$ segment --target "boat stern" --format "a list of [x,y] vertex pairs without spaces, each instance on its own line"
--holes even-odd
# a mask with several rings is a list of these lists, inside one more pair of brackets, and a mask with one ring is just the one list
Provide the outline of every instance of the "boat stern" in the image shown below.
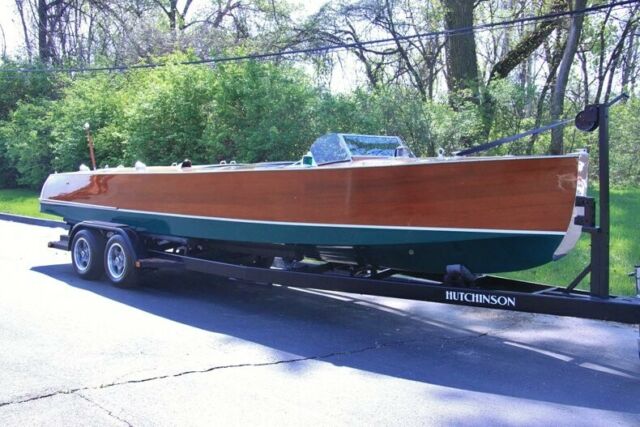
[[[554,253],[553,258],[554,261],[560,259],[573,249],[577,243],[582,233],[582,227],[575,223],[576,217],[584,215],[584,207],[578,206],[574,201],[574,206],[569,224],[565,236]],[[585,150],[581,150],[578,156],[576,181],[576,201],[579,196],[583,197],[587,195],[588,183],[588,152]]]

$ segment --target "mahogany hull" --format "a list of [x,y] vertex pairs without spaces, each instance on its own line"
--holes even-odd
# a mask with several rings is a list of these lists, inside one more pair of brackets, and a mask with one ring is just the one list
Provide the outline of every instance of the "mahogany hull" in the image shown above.
[[310,246],[319,248],[329,258],[351,258],[348,262],[360,259],[377,265],[413,271],[440,272],[449,264],[464,264],[478,272],[509,271],[532,267],[550,261],[571,225],[579,179],[579,155],[548,157],[470,159],[432,162],[416,161],[399,164],[363,166],[338,165],[331,167],[262,169],[222,168],[149,168],[145,171],[112,169],[51,175],[43,187],[41,201],[43,211],[59,215],[72,223],[90,219],[123,223],[146,232],[204,239]]

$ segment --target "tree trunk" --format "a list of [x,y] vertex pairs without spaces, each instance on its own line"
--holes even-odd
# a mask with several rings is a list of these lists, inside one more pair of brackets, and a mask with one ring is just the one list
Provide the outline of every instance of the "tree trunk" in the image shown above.
[[586,108],[588,104],[589,106],[590,92],[589,88],[590,84],[589,76],[588,61],[587,54],[583,51],[581,52],[577,52],[578,57],[580,61],[583,81],[583,97],[584,101],[583,104],[583,108]]
[[[457,98],[471,99],[478,103],[478,68],[476,52],[475,36],[473,32],[469,32],[447,36],[445,47],[446,56],[447,82],[451,101],[455,108]],[[444,0],[445,12],[445,26],[447,30],[454,30],[473,26],[473,16],[474,2],[467,0]]]
[[23,0],[16,0],[15,3],[19,14],[23,32],[26,50],[29,61],[30,63],[33,59],[33,55],[31,41],[27,27],[27,24],[25,19],[25,15],[23,7]]
[[[540,127],[542,122],[543,110],[545,103],[545,99],[549,90],[552,86],[555,80],[558,67],[561,61],[561,52],[565,49],[557,39],[555,48],[549,47],[549,49],[545,49],[547,52],[547,60],[549,67],[549,73],[546,80],[537,102],[534,128]],[[535,144],[540,134],[533,134],[531,137],[527,147],[527,155],[533,155]]]
[[[551,101],[551,117],[552,121],[558,120],[563,112],[565,94],[570,70],[577,48],[583,26],[584,14],[578,14],[573,17],[559,69]],[[552,129],[552,137],[550,149],[550,154],[563,154],[563,127]],[[586,6],[586,0],[575,0],[574,10],[584,9]]]
[[43,64],[47,64],[51,58],[51,52],[48,34],[48,29],[47,27],[48,21],[47,17],[48,7],[46,0],[38,0],[37,8],[38,30],[38,47],[39,59]]
[[635,73],[635,67],[636,49],[635,45],[636,37],[637,23],[634,23],[630,31],[628,45],[627,43],[626,53],[623,59],[622,80],[622,90],[626,92],[629,90],[629,84],[631,80],[631,76]]
[[635,31],[636,25],[635,15],[638,9],[637,5],[632,12],[631,18],[627,22],[621,35],[613,50],[606,68],[609,74],[609,77],[605,94],[604,103],[608,102],[611,94],[613,81],[616,71],[623,53],[626,41],[629,36],[630,32]]
[[400,40],[402,35],[398,33],[394,19],[394,14],[389,0],[386,0],[385,5],[389,25],[388,27],[391,34],[396,43],[396,48],[405,65],[409,73],[410,78],[413,84],[420,94],[422,100],[426,100],[427,97],[426,90],[421,74],[414,66],[406,50]]

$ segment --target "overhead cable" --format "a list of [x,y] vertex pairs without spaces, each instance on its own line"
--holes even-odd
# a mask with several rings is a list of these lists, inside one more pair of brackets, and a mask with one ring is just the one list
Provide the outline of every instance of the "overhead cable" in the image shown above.
[[[410,40],[432,38],[442,36],[453,36],[513,26],[517,25],[551,21],[566,17],[571,17],[582,14],[586,15],[601,12],[605,10],[638,3],[640,0],[624,0],[626,1],[613,2],[575,10],[564,11],[541,15],[521,18],[453,29],[448,29],[403,36],[365,41],[342,43],[298,49],[291,49],[278,52],[256,53],[238,56],[207,58],[196,60],[178,62],[177,65],[192,65],[211,64],[252,60],[271,59],[281,57],[308,54],[317,54],[354,48],[393,43]],[[26,68],[0,69],[0,73],[34,73],[38,72],[59,73],[74,73],[120,71],[155,68],[170,65],[166,63],[150,63],[148,64],[122,65],[99,67],[40,68]]]

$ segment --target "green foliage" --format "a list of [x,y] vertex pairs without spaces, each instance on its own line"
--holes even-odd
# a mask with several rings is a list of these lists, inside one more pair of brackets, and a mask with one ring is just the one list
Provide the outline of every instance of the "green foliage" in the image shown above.
[[[635,97],[626,102],[617,104],[611,108],[609,112],[610,178],[611,186],[624,186],[640,184],[640,165],[638,161],[640,157],[640,124],[637,119],[640,114],[640,100]],[[579,149],[587,148],[590,154],[589,174],[592,181],[597,179],[599,169],[598,158],[599,154],[598,139],[598,130],[588,133],[577,130],[574,126],[570,125],[565,128],[565,152],[573,152]],[[565,113],[569,117],[578,111]]]
[[13,188],[16,184],[17,171],[15,170],[14,163],[9,157],[7,151],[6,143],[6,139],[2,135],[2,128],[0,128],[0,188]]
[[[494,120],[491,126],[491,131],[489,137],[491,140],[515,134],[535,127],[535,122],[531,115],[530,109],[534,107],[530,102],[534,97],[532,91],[533,87],[528,89],[513,83],[506,79],[498,79],[491,82],[490,86],[485,89],[488,93],[493,103],[494,113]],[[524,138],[509,145],[498,151],[499,154],[530,154],[533,150],[530,146],[531,138]]]
[[422,101],[415,93],[405,88],[379,88],[373,91],[359,89],[348,95],[333,96],[324,94],[316,108],[317,135],[329,132],[342,132],[395,135],[401,136],[414,152],[420,155],[435,156],[440,147],[447,153],[451,153],[459,149],[476,143],[481,130],[480,116],[477,107],[471,103],[462,104],[457,112],[446,103]]
[[87,136],[83,126],[88,122],[94,139],[97,166],[111,165],[115,166],[122,161],[124,154],[124,137],[122,130],[124,100],[122,94],[122,89],[126,86],[124,77],[116,75],[99,74],[78,79],[64,91],[61,99],[53,106],[51,114],[52,135],[51,146],[55,156],[52,166],[55,170],[64,171],[77,170],[80,164],[90,165],[89,151],[87,145]]
[[[174,65],[152,70],[141,70],[132,74],[123,95],[126,100],[123,119],[124,125],[121,130],[126,139],[127,145],[123,156],[129,163],[139,159],[148,164],[169,164],[189,158],[198,163],[208,162],[207,149],[203,136],[216,86],[214,74],[211,68]],[[117,134],[116,129],[111,129],[111,135]],[[176,62],[185,58],[175,57]]]
[[63,89],[58,100],[48,101],[40,99],[22,103],[0,126],[0,160],[5,159],[0,170],[0,183],[5,186],[18,184],[37,188],[48,174],[54,171],[74,171],[82,163],[90,165],[87,137],[83,125],[89,122],[93,136],[98,166],[128,164],[141,160],[150,165],[167,164],[189,157],[196,163],[210,163],[225,159],[247,162],[298,158],[315,138],[314,108],[318,93],[299,71],[285,65],[251,62],[221,66],[217,68],[184,66],[176,64],[189,58],[184,55],[173,55],[165,59],[169,66],[152,70],[138,70],[121,75],[99,74],[79,77]]
[[[62,80],[50,73],[38,72],[23,73],[15,72],[21,68],[38,68],[38,65],[11,61],[5,58],[0,65],[0,128],[3,127],[3,123],[11,118],[12,113],[18,106],[20,102],[28,102],[39,103],[41,98],[55,98],[58,94],[59,88],[62,84]],[[9,154],[8,140],[0,135],[0,188],[15,186],[19,182],[24,183],[24,179],[18,179],[19,172],[16,168],[16,161],[21,156],[16,157],[15,149],[11,149],[14,155]],[[11,132],[18,130],[15,126]]]
[[312,125],[313,121],[312,103],[316,94],[300,72],[286,65],[276,65],[272,63],[246,62],[246,63],[223,65],[217,68],[215,76],[218,87],[214,94],[214,101],[207,125],[206,136],[210,152],[214,160],[233,159],[244,162],[294,159],[298,157],[308,148],[314,137]]
[[[448,155],[460,149],[473,146],[487,141],[482,140],[480,136],[482,133],[482,116],[480,111],[475,104],[469,102],[461,105],[457,111],[453,110],[448,104],[440,103],[433,103],[429,105],[429,114],[433,124],[432,129],[433,141],[429,147],[435,151],[439,148],[443,148]],[[431,150],[426,153],[431,155]]]
[[59,87],[62,83],[55,74],[37,71],[26,73],[14,72],[21,68],[38,68],[38,65],[10,61],[5,59],[0,65],[0,120],[6,120],[10,114],[17,106],[19,101],[31,101],[43,97],[52,99],[57,96]]
[[10,160],[18,175],[16,184],[37,188],[42,184],[50,172],[52,156],[51,143],[51,101],[39,99],[29,103],[19,103],[16,109],[10,116],[10,121],[0,128],[0,139],[4,141],[6,146],[6,157]]

